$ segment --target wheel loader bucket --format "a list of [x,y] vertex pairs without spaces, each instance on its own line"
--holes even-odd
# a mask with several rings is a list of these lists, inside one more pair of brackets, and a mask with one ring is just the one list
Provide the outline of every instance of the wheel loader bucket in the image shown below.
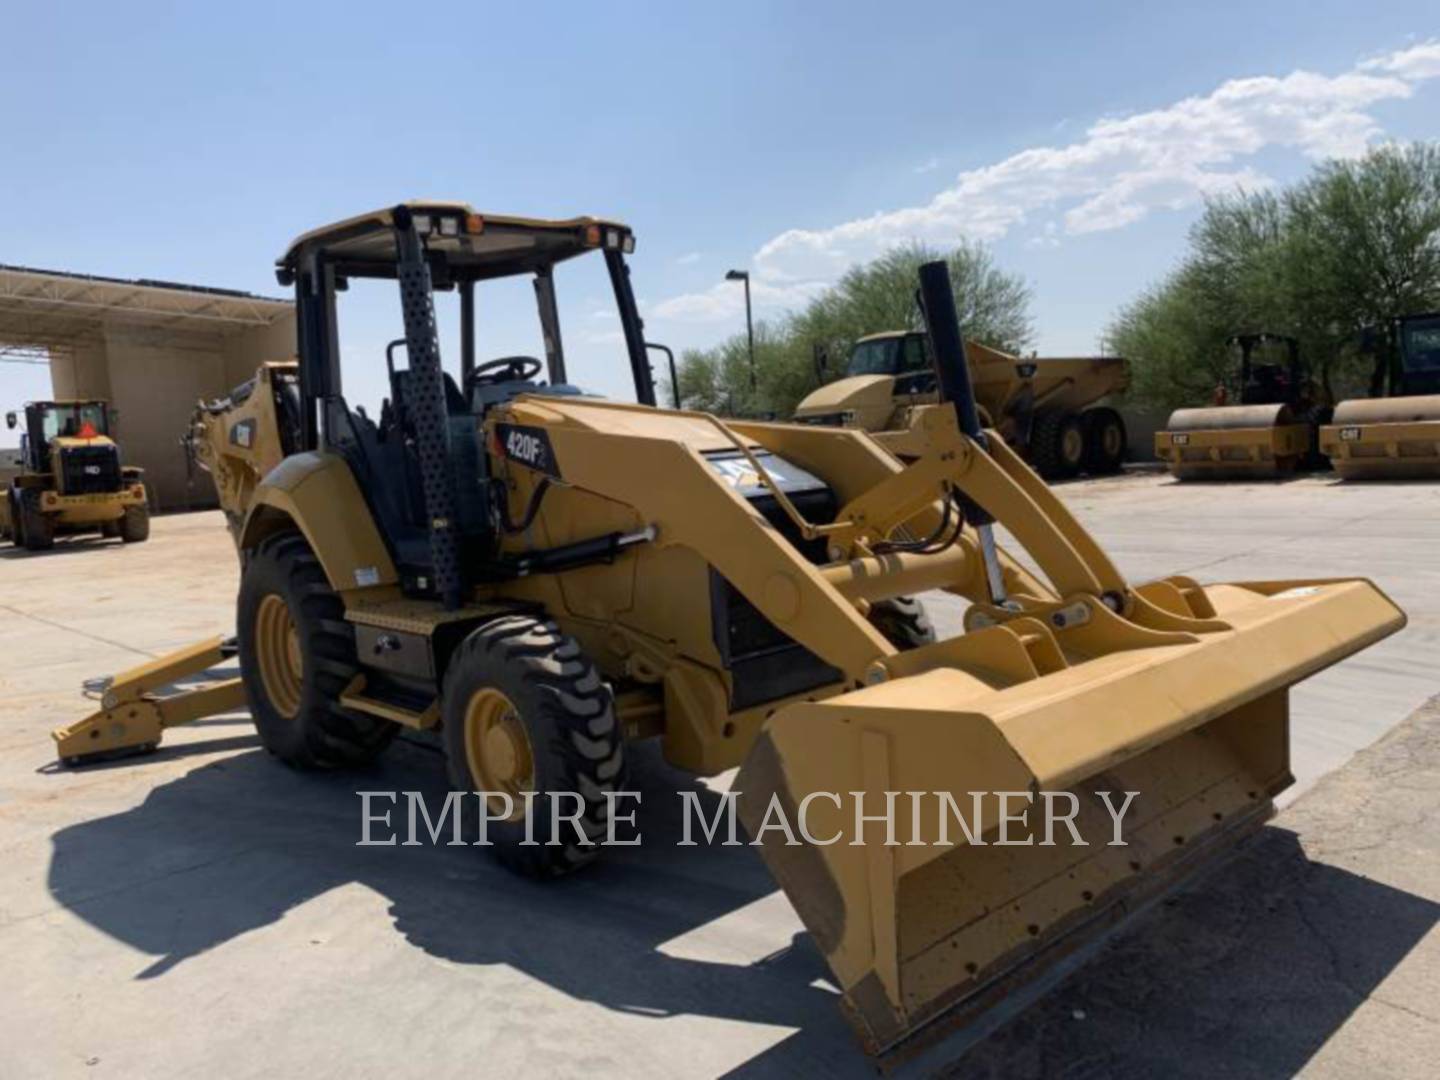
[[[771,718],[737,778],[740,817],[832,968],[849,1017],[870,1052],[899,1059],[930,1035],[948,1031],[1044,975],[1150,898],[1211,863],[1272,814],[1272,798],[1290,784],[1287,693],[1291,685],[1402,627],[1405,617],[1377,588],[1363,580],[1244,583],[1202,587],[1178,577],[1136,591],[1187,631],[1142,629],[1095,602],[1081,626],[1056,632],[1039,618],[1019,618],[888,658],[889,680],[824,700],[791,705]],[[793,845],[777,826],[780,813],[806,828]],[[876,820],[857,822],[857,805]]]
[[1155,453],[1178,479],[1234,479],[1275,477],[1294,470],[1309,449],[1311,429],[1307,423],[1296,422],[1287,405],[1245,405],[1175,410],[1164,429],[1155,435]]
[[1320,448],[1330,459],[1338,475],[1345,479],[1394,478],[1440,478],[1440,394],[1371,400],[1367,399],[1344,401],[1337,406],[1331,424],[1320,429]]

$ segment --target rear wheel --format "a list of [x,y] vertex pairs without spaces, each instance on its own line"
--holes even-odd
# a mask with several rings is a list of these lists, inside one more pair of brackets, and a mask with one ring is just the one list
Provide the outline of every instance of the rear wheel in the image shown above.
[[133,543],[145,541],[149,537],[150,529],[150,522],[147,508],[143,505],[127,506],[118,525],[118,534],[125,543]]
[[24,548],[33,551],[50,549],[54,543],[54,521],[41,510],[41,492],[36,489],[26,489],[20,493],[18,523],[20,527],[19,531]]
[[[479,800],[469,793],[485,793],[489,819],[486,835],[495,856],[510,868],[530,876],[553,877],[575,870],[595,857],[608,827],[610,808],[606,793],[619,791],[624,782],[624,748],[610,690],[575,640],[561,633],[555,623],[524,616],[508,616],[474,631],[456,650],[446,671],[442,699],[443,735],[451,788],[466,795],[461,815],[471,843],[479,839]],[[527,844],[526,792],[536,793],[529,804],[529,835],[535,843]],[[569,817],[579,811],[578,826],[590,843],[583,842]],[[510,814],[501,821],[506,806],[503,796],[510,796]]]
[[1127,435],[1123,419],[1115,409],[1105,407],[1088,410],[1082,415],[1084,430],[1084,470],[1091,475],[1107,475],[1121,471],[1127,444]]
[[901,596],[874,602],[871,606],[869,616],[871,623],[898,649],[905,650],[932,643],[936,640],[934,627],[921,602],[913,597]]
[[265,748],[291,766],[311,768],[360,765],[372,759],[388,744],[397,729],[393,723],[348,711],[339,706],[339,697],[358,671],[352,626],[344,620],[344,608],[304,539],[298,533],[286,532],[267,538],[246,562],[238,600],[238,640],[241,672],[255,724]]
[[1031,460],[1037,472],[1045,479],[1062,479],[1076,476],[1082,467],[1085,455],[1085,436],[1080,417],[1074,413],[1047,412],[1037,416],[1033,422],[1031,444]]

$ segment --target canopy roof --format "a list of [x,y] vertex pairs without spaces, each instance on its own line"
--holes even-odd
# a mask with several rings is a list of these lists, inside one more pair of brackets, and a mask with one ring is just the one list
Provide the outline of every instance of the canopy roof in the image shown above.
[[[467,203],[446,201],[413,201],[401,204],[411,212],[430,252],[442,257],[454,280],[478,280],[531,272],[602,247],[633,250],[633,233],[622,222],[585,216],[560,220],[550,220],[480,213]],[[396,260],[395,206],[356,216],[306,233],[296,239],[277,263],[277,278],[287,284],[305,254],[320,250],[341,275],[368,277],[394,277]]]
[[291,312],[292,303],[239,291],[144,279],[132,280],[0,264],[0,357],[43,360],[72,351],[76,344],[108,326],[120,324],[183,335],[197,331],[223,336],[245,329],[267,325]]

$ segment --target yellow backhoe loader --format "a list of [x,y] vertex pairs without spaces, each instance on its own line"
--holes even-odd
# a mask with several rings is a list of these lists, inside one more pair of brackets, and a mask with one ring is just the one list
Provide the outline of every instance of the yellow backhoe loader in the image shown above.
[[1376,363],[1371,398],[1341,401],[1330,423],[1320,430],[1320,447],[1343,479],[1440,477],[1440,312],[1395,318],[1382,341],[1375,342]]
[[[732,420],[658,406],[626,260],[634,235],[620,222],[583,218],[555,222],[481,214],[461,203],[405,203],[302,235],[278,264],[299,305],[298,411],[283,415],[276,395],[250,394],[290,447],[250,490],[236,536],[244,564],[236,614],[242,684],[263,746],[293,767],[337,767],[370,761],[402,727],[437,731],[469,838],[489,819],[490,851],[512,868],[545,878],[580,867],[599,852],[632,739],[655,738],[672,764],[709,776],[735,767],[738,813],[831,967],[848,1015],[871,1053],[901,1055],[945,1016],[966,1017],[1103,932],[1136,904],[1222,855],[1272,812],[1272,797],[1288,785],[1288,687],[1402,627],[1404,614],[1364,579],[1260,581],[1205,586],[1179,576],[1134,586],[1005,440],[981,428],[945,264],[922,268],[921,290],[943,406],[924,414],[913,462],[904,465],[861,430]],[[580,256],[605,261],[638,403],[591,397],[568,382],[555,305],[557,271]],[[395,280],[402,334],[388,349],[390,396],[376,423],[346,403],[341,383],[335,293],[361,277]],[[476,362],[476,287],[506,276],[532,279],[546,355]],[[56,733],[62,758],[152,745],[159,734],[113,712]],[[1072,841],[1046,845],[1022,804],[1042,792],[1075,796]],[[938,641],[913,596],[941,588],[969,602],[963,634]],[[442,367],[433,300],[437,289],[459,292],[459,380]],[[909,812],[908,792],[961,808],[969,834],[949,816]],[[1135,791],[1121,847],[1103,800]],[[1001,526],[1027,550],[1038,577],[995,543]],[[803,841],[776,828],[776,815],[808,825]]]
[[1215,406],[1174,410],[1164,430],[1155,433],[1155,452],[1178,480],[1279,478],[1301,469],[1326,467],[1318,448],[1318,428],[1329,421],[1331,408],[1318,398],[1295,338],[1272,333],[1235,334],[1227,344],[1239,350],[1238,403],[1231,404],[1230,387],[1221,385]]
[[[966,355],[982,422],[993,427],[1044,479],[1061,479],[1083,474],[1095,476],[1119,472],[1126,453],[1127,436],[1123,418],[1115,408],[1095,403],[1126,388],[1128,376],[1124,359],[1113,357],[1055,358],[1022,358],[967,340]],[[853,346],[844,377],[818,387],[799,404],[794,417],[799,422],[858,428],[872,433],[878,442],[905,460],[915,460],[924,442],[922,417],[940,400],[935,372],[925,332],[883,332],[859,339]]]
[[[52,548],[57,534],[97,531],[105,537],[132,543],[147,540],[149,533],[147,497],[141,468],[121,465],[119,448],[111,437],[111,412],[105,400],[31,402],[25,405],[19,470],[0,493],[0,537],[33,552]],[[20,425],[16,412],[5,416],[10,430]]]

